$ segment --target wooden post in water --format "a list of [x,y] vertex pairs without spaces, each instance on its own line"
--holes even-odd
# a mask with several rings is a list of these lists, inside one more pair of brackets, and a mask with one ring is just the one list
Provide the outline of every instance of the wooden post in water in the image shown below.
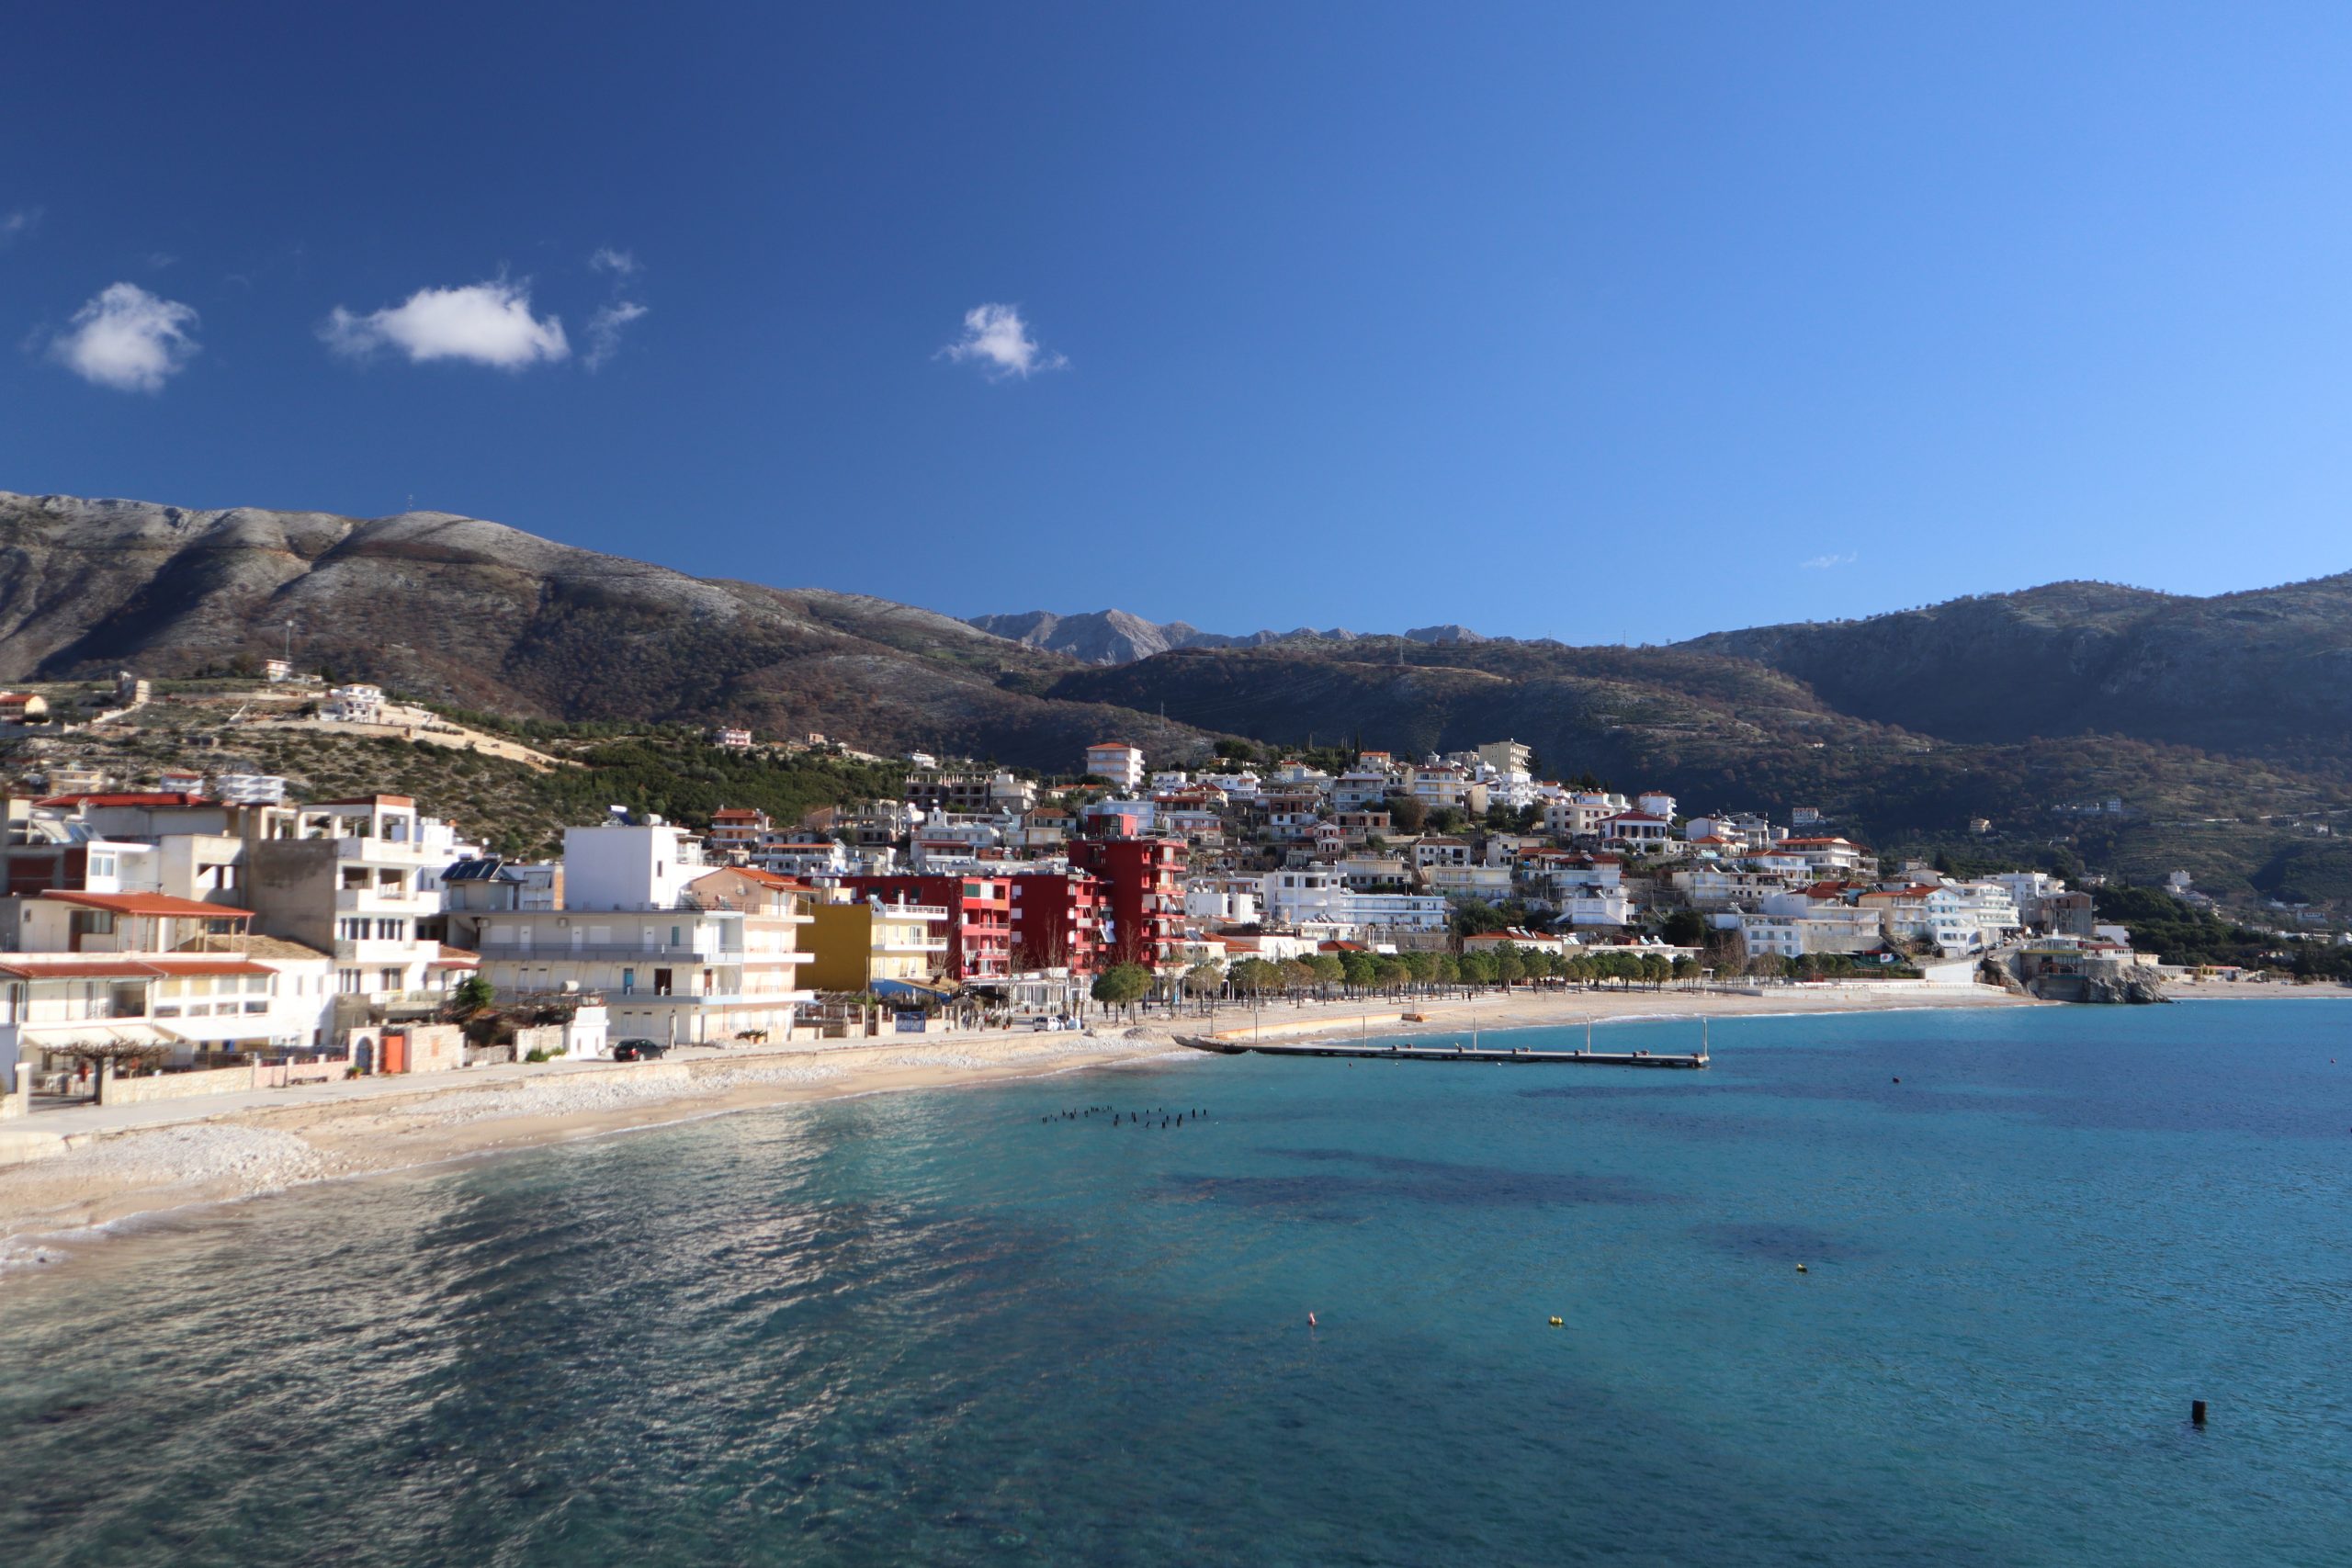
[[2205,1427],[2207,1421],[2207,1403],[2202,1400],[2193,1400],[2192,1404],[2191,1419],[2194,1426],[2199,1428]]

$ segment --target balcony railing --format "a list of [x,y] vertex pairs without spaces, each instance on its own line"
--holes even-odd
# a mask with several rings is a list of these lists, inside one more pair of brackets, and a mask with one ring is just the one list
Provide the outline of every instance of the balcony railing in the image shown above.
[[748,959],[780,958],[782,954],[746,953],[742,949],[696,948],[687,944],[675,947],[660,944],[567,944],[552,943],[485,943],[476,950],[483,961],[524,963],[591,960],[628,962],[671,965],[739,964]]

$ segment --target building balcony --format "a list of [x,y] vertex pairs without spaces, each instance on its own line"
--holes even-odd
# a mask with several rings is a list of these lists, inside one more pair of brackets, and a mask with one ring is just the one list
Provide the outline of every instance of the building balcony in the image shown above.
[[424,842],[369,837],[345,837],[334,840],[337,860],[368,862],[390,866],[408,868],[422,865],[445,866],[458,856],[454,842]]
[[426,901],[419,895],[408,889],[370,888],[337,888],[335,895],[335,911],[345,914],[415,914],[420,904]]
[[671,966],[732,964],[751,960],[798,961],[789,954],[747,954],[741,949],[698,949],[688,945],[600,944],[515,943],[485,943],[475,950],[484,963],[550,964],[589,961],[614,962]]

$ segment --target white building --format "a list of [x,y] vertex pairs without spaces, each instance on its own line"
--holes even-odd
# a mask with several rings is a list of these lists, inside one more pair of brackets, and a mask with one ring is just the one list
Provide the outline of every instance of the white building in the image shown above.
[[1602,818],[1595,829],[1604,840],[1623,842],[1645,848],[1664,846],[1673,839],[1671,822],[1665,818],[1644,811],[1625,811]]
[[[263,837],[243,843],[243,889],[261,931],[328,953],[335,962],[340,1028],[369,1021],[369,1015],[422,1015],[438,1009],[467,963],[443,953],[441,872],[455,862],[475,856],[475,846],[461,843],[447,822],[419,814],[411,797],[378,795],[263,812]],[[181,841],[200,852],[204,840],[174,836],[157,840],[167,852]]]
[[668,823],[571,828],[565,839],[565,908],[452,915],[453,925],[475,945],[481,972],[500,995],[603,997],[614,1039],[646,1038],[664,1043],[726,1043],[748,1034],[788,1039],[801,1005],[812,997],[798,982],[798,970],[811,956],[800,949],[798,930],[809,922],[810,889],[791,879],[749,867],[711,868],[701,863],[691,838]]
[[382,721],[385,694],[379,687],[370,684],[356,683],[330,689],[324,716],[333,721],[354,723],[378,723]]
[[1257,924],[1261,919],[1261,879],[1258,877],[1199,877],[1187,880],[1184,891],[1184,913],[1187,918],[1215,924]]
[[1261,881],[1264,919],[1274,925],[1299,926],[1318,922],[1355,931],[1376,930],[1443,931],[1449,922],[1450,906],[1445,898],[1438,895],[1361,892],[1348,886],[1344,880],[1327,869],[1301,868],[1268,873]]
[[10,951],[0,962],[0,1077],[22,1056],[51,1065],[67,1046],[91,1041],[158,1046],[177,1065],[238,1053],[284,1054],[323,1046],[332,1000],[328,955],[296,944],[246,936],[248,911],[155,894],[103,894],[54,891],[0,899],[0,924]]
[[277,805],[285,802],[288,782],[282,776],[253,773],[221,773],[214,776],[211,782],[213,797],[226,804],[247,805]]
[[1851,953],[1871,951],[1885,941],[1880,915],[1877,909],[1834,903],[1815,903],[1800,894],[1779,894],[1765,899],[1763,908],[1736,916],[1750,956],[1800,957],[1811,953]]
[[1114,741],[1089,746],[1085,752],[1085,772],[1106,778],[1115,787],[1125,792],[1133,792],[1142,788],[1147,775],[1145,755],[1141,749],[1125,742]]
[[1635,910],[1630,896],[1621,887],[1583,887],[1557,895],[1553,902],[1573,927],[1623,927],[1632,923]]

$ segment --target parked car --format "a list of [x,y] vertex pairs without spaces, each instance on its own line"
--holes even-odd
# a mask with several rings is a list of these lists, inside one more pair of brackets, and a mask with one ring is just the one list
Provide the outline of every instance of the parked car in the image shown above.
[[612,1047],[612,1058],[617,1062],[632,1062],[656,1059],[665,1055],[668,1048],[666,1044],[649,1039],[635,1038],[617,1041]]

